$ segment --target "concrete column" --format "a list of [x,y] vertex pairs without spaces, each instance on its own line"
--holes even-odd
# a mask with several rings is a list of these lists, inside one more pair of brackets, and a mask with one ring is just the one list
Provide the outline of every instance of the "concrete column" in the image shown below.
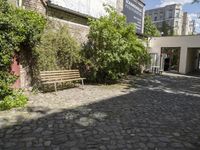
[[179,73],[184,74],[188,73],[187,72],[187,58],[188,48],[186,47],[181,47],[180,54],[180,60],[179,69]]

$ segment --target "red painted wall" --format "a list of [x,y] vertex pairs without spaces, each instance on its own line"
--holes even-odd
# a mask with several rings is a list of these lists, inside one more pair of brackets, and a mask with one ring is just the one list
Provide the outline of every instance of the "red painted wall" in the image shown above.
[[13,62],[11,66],[11,72],[15,73],[13,74],[19,77],[18,78],[16,82],[14,83],[12,87],[15,88],[20,88],[20,78],[19,80],[20,72],[20,65],[18,61],[17,62],[17,58],[16,55],[13,59]]

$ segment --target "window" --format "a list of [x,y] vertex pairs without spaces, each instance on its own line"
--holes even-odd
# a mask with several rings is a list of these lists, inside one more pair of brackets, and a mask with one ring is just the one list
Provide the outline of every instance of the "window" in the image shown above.
[[157,16],[155,16],[154,19],[154,21],[157,21]]
[[163,12],[160,12],[160,20],[164,19],[163,18]]
[[172,10],[169,10],[168,13],[168,17],[171,18],[173,17]]
[[180,16],[180,9],[176,9],[176,17],[179,18]]
[[175,27],[178,27],[179,23],[177,20],[175,23]]

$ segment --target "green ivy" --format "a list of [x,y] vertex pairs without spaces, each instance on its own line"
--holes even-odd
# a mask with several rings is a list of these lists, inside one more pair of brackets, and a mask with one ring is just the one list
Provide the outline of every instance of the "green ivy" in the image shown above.
[[27,10],[16,8],[10,5],[4,0],[0,0],[0,67],[5,70],[9,69],[11,62],[14,53],[21,50],[21,47],[27,46],[30,48],[34,47],[36,45],[40,38],[40,34],[43,30],[46,22],[43,16],[35,12]]
[[[12,6],[5,0],[0,0],[0,102],[1,107],[5,105],[4,109],[5,108],[7,108],[21,106],[22,104],[26,102],[23,100],[23,103],[20,102],[20,99],[24,99],[22,95],[18,94],[11,89],[11,85],[16,81],[17,77],[13,75],[10,71],[10,67],[15,53],[20,53],[22,50],[29,51],[34,54],[34,48],[40,40],[41,34],[43,31],[46,23],[46,19],[41,15],[33,11],[26,10],[18,8],[16,8]],[[11,105],[9,106],[7,107],[7,105]]]

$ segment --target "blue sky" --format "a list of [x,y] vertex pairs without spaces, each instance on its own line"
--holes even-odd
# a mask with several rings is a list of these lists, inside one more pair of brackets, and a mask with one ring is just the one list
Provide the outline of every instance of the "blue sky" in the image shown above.
[[189,13],[192,18],[196,20],[196,28],[197,32],[200,32],[200,19],[197,19],[197,15],[195,14],[200,13],[200,3],[195,4],[191,4],[192,0],[145,0],[146,8],[146,10],[149,9],[155,8],[160,6],[164,6],[169,4],[180,3],[183,5],[183,10]]

